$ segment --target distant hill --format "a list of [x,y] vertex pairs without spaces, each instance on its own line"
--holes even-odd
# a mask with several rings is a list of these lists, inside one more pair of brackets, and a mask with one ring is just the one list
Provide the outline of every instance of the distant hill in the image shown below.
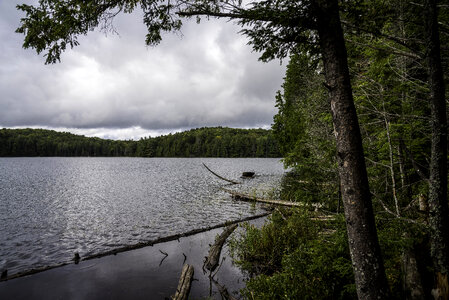
[[103,139],[44,129],[0,129],[0,156],[6,157],[19,156],[124,156],[151,157],[280,157],[279,148],[277,142],[274,138],[271,130],[255,129],[236,129],[224,127],[215,127],[213,128],[201,128],[153,138],[144,138],[138,141],[127,140],[121,141]]

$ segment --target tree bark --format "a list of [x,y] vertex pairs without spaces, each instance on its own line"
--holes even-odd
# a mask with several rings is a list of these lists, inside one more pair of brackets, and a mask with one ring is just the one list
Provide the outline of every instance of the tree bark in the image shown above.
[[227,226],[224,230],[216,239],[213,245],[210,247],[209,254],[206,258],[203,267],[212,272],[213,271],[217,268],[219,264],[219,260],[222,248],[224,244],[227,239],[237,227],[237,224]]
[[351,256],[354,272],[357,291],[359,299],[388,299],[390,295],[380,250],[375,223],[362,144],[362,140],[356,112],[353,99],[348,66],[346,49],[340,20],[337,0],[314,0],[314,4],[321,50],[324,66],[326,85],[328,89],[336,139],[338,166],[339,175]]
[[175,295],[171,298],[174,300],[186,300],[188,299],[191,286],[191,283],[193,279],[194,269],[192,265],[185,264],[183,267],[177,289]]
[[415,251],[414,249],[404,249],[402,256],[402,272],[404,277],[403,282],[405,295],[405,299],[410,300],[421,300],[426,299],[422,284],[421,276],[418,267]]
[[[445,278],[443,285],[448,287],[447,277],[449,269],[449,213],[447,194],[447,123],[445,93],[445,86],[441,61],[437,4],[435,0],[428,0],[425,4],[425,12],[427,43],[427,57],[428,61],[432,134],[431,139],[431,152],[430,175],[429,197],[428,201],[429,207],[429,220],[431,231],[431,255],[434,263],[435,271],[440,274],[439,278]],[[446,295],[439,295],[444,299],[449,299],[449,295],[446,288]]]

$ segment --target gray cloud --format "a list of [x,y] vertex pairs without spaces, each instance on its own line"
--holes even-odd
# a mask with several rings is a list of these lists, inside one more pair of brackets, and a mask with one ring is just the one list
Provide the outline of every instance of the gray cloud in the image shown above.
[[244,37],[237,34],[239,27],[223,20],[202,21],[200,25],[190,21],[186,22],[181,34],[166,34],[158,47],[145,47],[144,40],[146,29],[142,22],[140,12],[118,16],[114,23],[119,34],[106,34],[96,31],[80,38],[80,46],[63,54],[62,63],[54,65],[44,65],[44,58],[29,50],[22,50],[23,36],[14,33],[21,15],[14,6],[24,0],[0,1],[0,37],[3,42],[0,46],[0,126],[12,127],[25,126],[52,128],[69,128],[74,131],[88,135],[115,137],[139,137],[145,133],[155,134],[187,128],[207,126],[257,127],[269,125],[275,112],[274,103],[275,91],[280,88],[285,68],[277,61],[266,64],[257,61],[258,53],[252,53]]

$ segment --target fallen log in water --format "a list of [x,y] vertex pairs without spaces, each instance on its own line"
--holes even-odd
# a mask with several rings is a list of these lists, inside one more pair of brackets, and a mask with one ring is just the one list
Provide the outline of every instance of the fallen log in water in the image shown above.
[[232,221],[227,221],[213,226],[209,226],[201,228],[195,229],[182,233],[168,236],[145,242],[141,242],[136,244],[130,245],[112,250],[82,258],[83,261],[97,258],[110,255],[114,255],[123,252],[136,249],[142,248],[148,246],[152,246],[156,244],[176,240],[183,237],[187,237],[195,234],[227,226],[234,224],[243,222],[267,216],[272,212],[266,212],[257,215],[251,216],[236,220]]
[[233,184],[241,184],[240,182],[234,181],[223,177],[211,170],[207,165],[203,163],[203,166],[210,172],[214,175],[223,180],[229,182]]
[[276,205],[280,205],[292,207],[301,207],[305,206],[305,204],[300,202],[295,202],[279,200],[263,199],[252,195],[246,194],[231,190],[223,188],[222,189],[222,190],[232,195],[233,198],[244,201],[255,202],[253,201],[264,203]]
[[187,300],[190,292],[191,284],[193,278],[194,270],[193,266],[189,265],[190,264],[185,264],[182,269],[181,275],[175,295],[171,298],[174,300]]
[[[252,220],[267,216],[272,212],[265,212],[260,214],[239,219],[238,220],[228,221],[211,226],[204,227],[191,230],[180,234],[176,234],[147,241],[118,248],[104,252],[91,255],[90,256],[82,257],[80,261],[85,261],[103,257],[111,255],[115,255],[120,253],[153,245],[170,241],[176,240],[183,237],[187,237],[196,234],[238,223]],[[8,275],[7,272],[4,272],[4,277],[0,277],[0,282],[34,274],[52,269],[64,266],[69,264],[69,262],[65,262],[58,264],[36,268],[11,275]]]
[[225,228],[223,232],[217,237],[214,243],[211,247],[209,251],[209,255],[207,256],[203,266],[204,269],[204,267],[211,272],[215,270],[219,263],[220,254],[223,246],[226,240],[235,229],[237,228],[237,224],[233,224]]

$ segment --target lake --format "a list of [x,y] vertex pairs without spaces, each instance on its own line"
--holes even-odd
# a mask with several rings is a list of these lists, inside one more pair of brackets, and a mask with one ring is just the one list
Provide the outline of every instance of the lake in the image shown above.
[[[55,265],[71,261],[75,252],[84,257],[126,246],[221,223],[228,220],[234,220],[264,212],[260,206],[234,200],[219,188],[229,184],[214,176],[203,167],[202,163],[207,164],[212,170],[224,177],[243,182],[236,187],[252,193],[257,189],[272,194],[285,171],[279,159],[245,158],[228,159],[220,158],[72,158],[52,157],[48,158],[0,158],[0,271],[7,269],[9,275],[41,267]],[[241,179],[242,171],[254,171],[258,175],[253,179]]]

